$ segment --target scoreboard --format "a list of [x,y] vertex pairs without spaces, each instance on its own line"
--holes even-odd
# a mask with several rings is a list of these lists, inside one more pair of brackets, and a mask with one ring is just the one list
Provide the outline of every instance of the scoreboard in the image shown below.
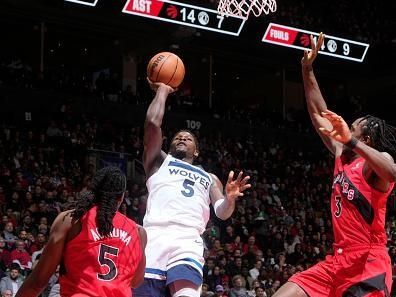
[[150,18],[172,23],[188,26],[230,35],[239,36],[245,22],[243,18],[232,16],[219,15],[217,10],[210,9],[183,3],[167,0],[128,0],[123,8],[123,12],[128,14],[137,15],[143,17]]
[[[216,10],[171,0],[122,0],[126,2],[121,12],[128,14],[175,24],[192,27],[200,29],[228,35],[239,36],[247,19],[237,16],[232,16],[222,15]],[[316,43],[319,33],[273,23],[269,23],[267,28],[261,41],[267,43],[303,50],[311,50],[310,38],[312,34]],[[346,39],[328,35],[325,35],[325,40],[319,52],[321,54],[352,61],[363,62],[369,48],[369,44]],[[65,0],[63,1],[90,6],[96,6],[99,0]]]
[[[270,23],[262,39],[263,42],[289,47],[304,50],[311,49],[310,35],[313,35],[315,43],[319,35],[320,34],[314,32],[272,23]],[[319,52],[321,54],[354,61],[361,62],[363,61],[369,48],[369,44],[359,42],[341,38],[328,35],[326,35],[322,46]]]
[[[231,16],[219,15],[217,10],[202,7],[169,0],[127,0],[122,11],[124,13],[157,20],[201,29],[234,36],[239,36],[242,29],[245,23],[246,19],[236,16]],[[95,7],[99,0],[66,0],[64,1]]]

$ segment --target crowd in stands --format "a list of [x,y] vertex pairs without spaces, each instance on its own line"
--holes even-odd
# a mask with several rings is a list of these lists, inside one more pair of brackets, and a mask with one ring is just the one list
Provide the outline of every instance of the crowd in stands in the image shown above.
[[[292,275],[308,268],[332,252],[332,227],[329,201],[333,159],[325,150],[308,150],[300,148],[298,143],[269,143],[263,139],[248,135],[229,137],[214,132],[206,135],[199,133],[200,155],[196,162],[215,174],[224,182],[230,170],[243,170],[252,177],[252,189],[238,202],[232,218],[224,222],[217,219],[213,213],[203,236],[205,244],[204,284],[201,297],[270,297]],[[116,152],[126,152],[140,160],[142,152],[142,127],[120,127],[108,121],[101,121],[90,115],[76,115],[65,106],[60,114],[54,119],[49,118],[45,126],[23,126],[16,122],[2,123],[0,131],[0,296],[14,296],[24,279],[35,266],[46,243],[53,220],[60,211],[72,209],[77,197],[88,188],[96,166],[87,161],[87,149],[98,148]],[[104,75],[93,81],[90,74],[73,75],[57,68],[43,78],[36,75],[29,65],[16,56],[0,63],[0,87],[5,85],[20,88],[51,88],[57,90],[78,90],[79,94],[89,95],[101,101],[109,101],[124,104],[147,105],[149,96],[145,94],[135,95],[129,89],[122,90],[115,75]],[[298,27],[311,28],[322,26],[332,32],[347,32],[362,35],[357,39],[372,42],[389,42],[386,29],[366,38],[366,28],[377,23],[386,28],[386,17],[378,18],[378,11],[383,3],[369,5],[369,1],[344,1],[337,7],[328,1],[328,9],[337,10],[334,14],[328,13],[328,18],[317,18],[306,12],[305,6],[313,5],[312,1],[305,2],[282,1],[276,19]],[[299,121],[299,116],[290,113],[285,122],[277,115],[268,114],[268,120],[262,121],[263,111],[259,105],[248,109],[231,107],[218,117],[238,122],[253,121],[267,126],[292,128],[302,132],[310,128],[309,124]],[[141,224],[144,217],[147,193],[144,181],[129,178],[128,190],[119,211]],[[390,197],[386,228],[392,265],[396,265],[396,233],[395,194]],[[42,296],[59,297],[58,271],[57,269]],[[357,111],[361,107],[355,97],[350,108]],[[357,14],[352,19],[347,8],[353,5]],[[164,145],[166,149],[173,131],[168,131]],[[184,98],[179,98],[175,102],[183,102]],[[329,18],[336,15],[337,21]]]

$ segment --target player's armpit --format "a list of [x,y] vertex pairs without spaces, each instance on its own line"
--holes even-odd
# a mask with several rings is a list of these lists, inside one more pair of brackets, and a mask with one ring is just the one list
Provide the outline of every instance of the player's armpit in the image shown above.
[[[375,189],[381,192],[387,192],[389,188],[390,184],[396,182],[396,165],[391,155],[387,153],[383,152],[379,152],[374,149],[363,144],[359,143],[358,147],[355,149],[358,153],[364,157],[366,161],[363,168],[363,173],[366,179],[367,183]],[[369,178],[373,173],[377,178]]]

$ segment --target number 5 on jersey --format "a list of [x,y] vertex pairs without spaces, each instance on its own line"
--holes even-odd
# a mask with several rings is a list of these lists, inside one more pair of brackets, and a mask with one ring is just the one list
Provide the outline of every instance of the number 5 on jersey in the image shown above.
[[182,194],[186,197],[192,197],[194,194],[194,190],[193,185],[194,187],[195,182],[188,179],[185,179],[183,183],[184,190],[181,191]]
[[103,244],[101,244],[100,247],[99,251],[98,260],[101,266],[107,266],[108,272],[105,274],[98,273],[97,276],[98,279],[104,281],[110,281],[114,279],[117,276],[118,272],[116,265],[113,260],[108,257],[108,255],[113,255],[111,256],[117,257],[118,255],[119,249],[114,247]]

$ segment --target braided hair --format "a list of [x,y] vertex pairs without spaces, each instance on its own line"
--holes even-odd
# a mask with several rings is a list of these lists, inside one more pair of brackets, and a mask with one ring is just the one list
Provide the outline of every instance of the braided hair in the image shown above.
[[119,168],[115,167],[106,167],[98,171],[97,171],[92,181],[91,187],[91,191],[84,194],[77,200],[75,209],[72,214],[73,220],[78,220],[90,210],[94,206],[98,207],[96,218],[96,220],[98,227],[98,231],[101,236],[107,236],[113,231],[113,219],[118,208],[118,203],[119,199],[126,190],[126,178]]
[[376,149],[381,152],[388,152],[396,161],[396,128],[388,124],[383,120],[379,118],[369,115],[365,115],[359,122],[366,121],[363,127],[363,132],[362,130],[364,136],[369,136],[371,140],[372,147]]

